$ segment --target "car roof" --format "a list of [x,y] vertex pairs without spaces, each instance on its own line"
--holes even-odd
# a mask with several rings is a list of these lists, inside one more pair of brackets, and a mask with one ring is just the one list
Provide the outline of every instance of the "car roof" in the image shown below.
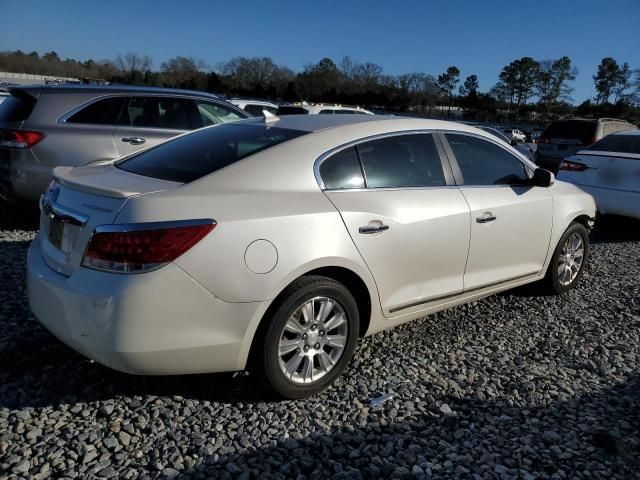
[[47,84],[43,85],[28,85],[16,87],[11,87],[10,90],[16,89],[28,92],[49,93],[49,92],[62,93],[94,92],[97,93],[136,93],[165,94],[184,95],[197,96],[220,99],[217,95],[199,91],[158,87],[122,85],[117,84],[103,85],[75,84]]
[[455,122],[411,117],[380,115],[312,115],[301,114],[297,115],[287,115],[279,117],[272,117],[268,119],[257,117],[233,123],[256,124],[268,124],[275,127],[304,131],[311,133],[346,126],[359,124],[363,126],[385,123],[390,131],[396,130],[452,130],[456,131],[481,132],[481,135],[490,138],[490,134],[471,126]]
[[611,134],[612,135],[632,136],[640,136],[640,130],[638,129],[634,129],[632,130],[628,130],[618,131]]

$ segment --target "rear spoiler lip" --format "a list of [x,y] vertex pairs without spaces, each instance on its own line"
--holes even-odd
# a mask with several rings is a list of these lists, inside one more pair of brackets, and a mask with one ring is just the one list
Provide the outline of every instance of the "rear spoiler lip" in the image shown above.
[[148,189],[140,188],[135,189],[129,188],[109,188],[99,184],[85,181],[81,178],[75,178],[69,173],[76,168],[101,168],[99,167],[63,167],[61,166],[54,168],[53,173],[54,180],[64,186],[87,193],[114,198],[122,199],[164,191],[169,188],[182,186],[182,183],[171,182],[162,180],[152,179],[149,177],[144,177],[115,168],[112,164],[108,166],[115,172],[122,172],[123,175],[135,177],[139,178],[142,183],[146,180],[148,187],[152,182],[157,183],[157,188],[152,188]]

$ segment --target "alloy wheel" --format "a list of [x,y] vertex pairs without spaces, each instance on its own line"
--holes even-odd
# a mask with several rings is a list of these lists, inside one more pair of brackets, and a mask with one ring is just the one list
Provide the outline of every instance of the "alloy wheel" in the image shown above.
[[585,250],[582,236],[578,233],[574,233],[568,237],[564,243],[558,259],[557,273],[560,284],[564,286],[568,286],[575,280],[579,273],[583,263]]
[[298,384],[307,384],[317,381],[331,371],[343,355],[347,342],[349,331],[345,310],[339,302],[329,297],[315,297],[306,301],[295,310],[285,324],[278,344],[279,365],[282,373],[291,381]]

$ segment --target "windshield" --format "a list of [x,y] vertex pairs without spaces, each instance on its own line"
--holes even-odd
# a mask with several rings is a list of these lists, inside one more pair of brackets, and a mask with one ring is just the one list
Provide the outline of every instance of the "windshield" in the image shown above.
[[258,125],[224,124],[216,127],[203,129],[175,139],[116,163],[117,168],[136,174],[171,181],[185,183],[190,182],[216,171],[249,156],[305,134],[308,132]]

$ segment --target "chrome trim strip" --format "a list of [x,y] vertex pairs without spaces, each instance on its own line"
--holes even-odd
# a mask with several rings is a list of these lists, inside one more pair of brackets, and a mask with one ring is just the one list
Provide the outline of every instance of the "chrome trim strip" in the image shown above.
[[491,283],[465,290],[462,290],[455,293],[434,297],[432,297],[407,304],[394,307],[389,309],[389,313],[394,313],[406,309],[424,304],[446,299],[469,293],[511,282],[517,280],[537,275],[540,272],[534,272],[522,275]]
[[134,223],[101,225],[95,228],[94,233],[125,233],[129,232],[153,230],[167,228],[187,227],[205,225],[217,225],[216,221],[212,219],[194,219],[190,220],[164,221],[154,222]]
[[40,206],[43,213],[51,218],[57,217],[64,223],[68,223],[72,225],[83,227],[88,222],[89,218],[88,216],[71,209],[63,206],[54,201],[53,200],[42,195],[40,201]]

